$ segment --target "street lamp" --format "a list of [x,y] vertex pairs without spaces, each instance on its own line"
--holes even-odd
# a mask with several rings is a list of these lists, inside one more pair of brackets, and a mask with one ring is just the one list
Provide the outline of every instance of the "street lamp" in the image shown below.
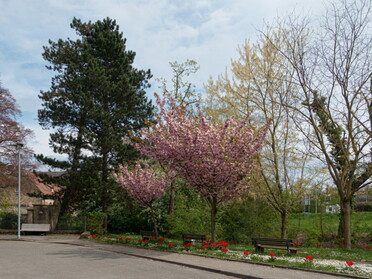
[[12,146],[15,146],[17,151],[18,151],[18,228],[17,239],[20,240],[20,236],[21,220],[21,161],[20,156],[21,150],[24,145],[21,143],[17,143]]

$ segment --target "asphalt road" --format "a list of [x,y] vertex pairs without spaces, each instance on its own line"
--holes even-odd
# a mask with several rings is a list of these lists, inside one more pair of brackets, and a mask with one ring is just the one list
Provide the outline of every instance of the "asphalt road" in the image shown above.
[[199,278],[232,278],[223,275],[171,264],[154,261],[131,256],[93,249],[88,247],[84,247],[47,243],[7,241],[2,241],[0,244],[0,278],[5,279],[84,279],[104,278],[106,279],[125,278],[152,278],[157,279],[178,278],[182,279]]
[[52,235],[45,236],[22,236],[21,242],[13,235],[0,235],[0,279],[88,279],[143,278],[165,279],[170,278],[174,279],[211,278],[215,279],[224,278],[259,279],[327,279],[346,278],[335,274],[326,274],[317,272],[274,267],[270,265],[257,264],[244,262],[224,260],[208,257],[159,251],[120,245],[113,245],[87,240],[81,240],[75,235]]

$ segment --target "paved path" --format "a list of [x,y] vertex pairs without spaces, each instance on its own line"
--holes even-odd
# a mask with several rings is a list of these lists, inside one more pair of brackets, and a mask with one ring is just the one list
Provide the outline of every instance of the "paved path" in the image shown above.
[[[0,278],[16,279],[21,278],[42,278],[55,279],[76,278],[80,279],[91,278],[213,278],[240,278],[255,279],[259,278],[276,279],[332,279],[345,277],[319,273],[260,265],[242,262],[223,260],[200,256],[164,252],[118,245],[113,245],[84,240],[79,240],[77,236],[65,235],[31,236],[22,236],[21,241],[17,241],[15,236],[0,236]],[[29,271],[32,276],[25,276]]]

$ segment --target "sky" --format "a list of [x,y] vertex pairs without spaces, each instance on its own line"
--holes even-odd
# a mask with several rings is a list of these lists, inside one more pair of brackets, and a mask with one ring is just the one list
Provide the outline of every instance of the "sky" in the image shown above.
[[43,46],[47,46],[49,39],[53,41],[70,38],[75,40],[77,37],[70,24],[75,16],[84,22],[101,20],[107,17],[115,19],[127,41],[127,49],[136,52],[134,66],[140,69],[150,69],[153,75],[152,86],[148,91],[148,97],[153,99],[153,93],[160,91],[154,78],[164,78],[168,80],[172,78],[169,62],[177,61],[181,63],[189,59],[197,61],[201,69],[190,80],[198,89],[203,90],[203,85],[210,77],[215,78],[229,68],[232,59],[238,59],[237,48],[247,41],[254,42],[259,30],[263,28],[265,22],[273,22],[276,16],[282,17],[296,9],[297,13],[309,15],[315,20],[325,9],[324,0],[168,0],[4,0],[0,0],[0,80],[2,87],[8,89],[15,98],[23,114],[19,120],[25,127],[34,131],[35,136],[27,142],[35,153],[59,158],[49,147],[49,131],[41,128],[37,120],[37,110],[41,108],[41,103],[38,97],[40,90],[47,91],[50,87],[53,72],[45,69],[46,61],[42,59]]

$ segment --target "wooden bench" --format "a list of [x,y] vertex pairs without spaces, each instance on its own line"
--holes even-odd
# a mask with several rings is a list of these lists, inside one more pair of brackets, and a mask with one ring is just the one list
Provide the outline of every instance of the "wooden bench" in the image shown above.
[[157,237],[155,233],[156,232],[150,231],[142,231],[141,229],[140,233],[142,237],[142,240],[149,240],[153,238],[156,238]]
[[186,233],[182,233],[182,235],[183,243],[186,244],[195,242],[199,242],[204,243],[206,240],[206,236],[203,234]]
[[50,232],[51,226],[50,224],[22,224],[21,228],[21,232],[24,234],[29,233],[40,233],[46,235],[48,231],[49,232]]
[[299,250],[298,248],[294,248],[293,241],[290,239],[285,239],[265,238],[252,238],[252,242],[256,250],[256,252],[264,252],[264,248],[271,249],[277,249],[286,250],[290,254],[296,254],[297,250]]

